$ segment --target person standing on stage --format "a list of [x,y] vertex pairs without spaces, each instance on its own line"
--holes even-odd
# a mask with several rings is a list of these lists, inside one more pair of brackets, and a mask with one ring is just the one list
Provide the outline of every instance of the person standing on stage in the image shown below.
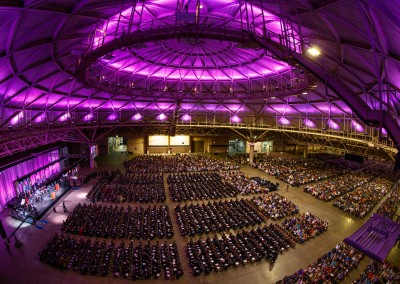
[[64,213],[68,213],[68,211],[65,205],[64,201],[63,200],[63,205]]

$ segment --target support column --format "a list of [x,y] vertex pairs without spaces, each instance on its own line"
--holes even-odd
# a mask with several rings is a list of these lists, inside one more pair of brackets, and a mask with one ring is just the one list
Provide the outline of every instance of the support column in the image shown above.
[[254,148],[255,142],[249,142],[250,149],[249,154],[249,164],[252,164],[254,161]]
[[307,158],[308,154],[308,145],[306,144],[303,151],[303,158]]

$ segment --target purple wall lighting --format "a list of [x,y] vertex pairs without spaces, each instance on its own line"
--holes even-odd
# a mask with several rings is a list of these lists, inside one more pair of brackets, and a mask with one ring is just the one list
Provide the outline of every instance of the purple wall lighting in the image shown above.
[[93,113],[88,113],[88,114],[84,116],[83,120],[85,121],[89,121],[93,119],[94,117]]
[[282,116],[279,120],[279,122],[278,120],[279,124],[284,125],[289,125],[290,123],[290,121],[286,118]]
[[158,117],[158,119],[162,121],[166,120],[166,118],[167,118],[165,114],[161,113]]
[[329,119],[327,123],[327,124],[329,127],[330,128],[336,130],[340,129],[340,126],[334,121],[330,119]]
[[236,115],[233,115],[231,118],[231,122],[234,123],[238,123],[242,120]]
[[69,112],[68,112],[64,114],[59,118],[59,121],[67,121],[71,116]]
[[134,118],[132,119],[137,121],[141,120],[142,116],[140,113],[135,114],[132,118]]
[[387,136],[387,132],[386,129],[382,128],[382,135],[386,137]]
[[305,118],[303,121],[304,125],[308,127],[312,128],[316,127],[316,125],[313,121],[308,118]]
[[364,127],[356,121],[354,120],[353,119],[351,123],[353,128],[354,129],[358,132],[362,132],[364,131]]
[[10,121],[10,125],[14,125],[18,124],[19,120],[24,118],[24,114],[23,111],[21,111],[15,115]]
[[47,167],[39,172],[32,175],[23,182],[16,188],[14,183],[18,178],[29,174],[33,172],[37,169],[41,168],[59,159],[58,149],[48,153],[8,168],[3,171],[0,171],[0,211],[2,211],[6,205],[6,203],[18,194],[26,190],[28,186],[40,181],[50,176],[51,175],[60,171],[60,163],[58,162]]
[[109,115],[107,119],[107,120],[112,121],[114,121],[118,119],[118,117],[116,113],[113,113]]
[[191,116],[188,114],[186,114],[182,116],[182,120],[185,121],[190,121],[191,120]]

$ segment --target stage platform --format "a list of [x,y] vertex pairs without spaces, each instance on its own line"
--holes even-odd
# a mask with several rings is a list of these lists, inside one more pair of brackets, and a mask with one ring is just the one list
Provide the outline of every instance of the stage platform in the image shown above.
[[[40,220],[46,213],[50,209],[73,187],[70,186],[60,186],[60,189],[56,193],[56,198],[51,200],[50,193],[43,194],[43,201],[34,204],[36,211],[31,211],[31,214],[26,210],[26,206],[19,206],[13,205],[15,206],[10,207],[9,215],[14,218],[31,224],[35,224],[37,220]],[[14,204],[19,202],[17,200]]]

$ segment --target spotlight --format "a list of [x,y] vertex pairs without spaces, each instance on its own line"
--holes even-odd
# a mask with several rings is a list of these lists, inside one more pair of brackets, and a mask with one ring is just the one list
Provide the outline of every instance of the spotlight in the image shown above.
[[316,57],[320,55],[320,53],[321,53],[319,49],[315,47],[310,47],[307,51],[312,57]]

